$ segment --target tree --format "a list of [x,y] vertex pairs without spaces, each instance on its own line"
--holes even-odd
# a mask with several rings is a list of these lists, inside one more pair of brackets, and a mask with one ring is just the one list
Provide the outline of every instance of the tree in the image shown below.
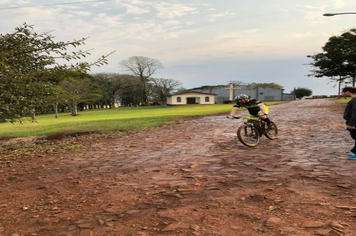
[[323,77],[328,77],[332,80],[340,83],[347,79],[349,79],[355,87],[356,73],[356,30],[355,28],[343,33],[339,36],[330,37],[328,41],[323,48],[323,53],[319,53],[312,55],[308,55],[307,57],[313,60],[309,65],[313,66],[314,68],[308,76]]
[[[46,98],[45,96],[45,100],[46,102],[42,105],[47,106],[49,103],[51,107],[52,105],[55,114],[55,118],[57,118],[59,117],[58,113],[58,109],[59,103],[64,103],[63,99],[63,95],[64,91],[62,89],[60,85],[55,85],[51,84],[51,92]],[[37,114],[37,111],[36,112]]]
[[56,85],[66,77],[68,72],[75,71],[87,72],[91,66],[95,65],[99,66],[107,64],[106,56],[103,56],[93,63],[81,62],[74,64],[60,64],[61,58],[69,62],[86,57],[90,53],[87,51],[76,51],[68,52],[70,47],[75,48],[85,44],[85,39],[62,42],[54,42],[54,37],[47,32],[39,34],[33,31],[33,26],[25,24],[16,28],[14,32],[0,36],[0,122],[11,121],[9,122],[21,121],[21,118],[32,114],[36,106],[46,101],[55,92],[52,85]]
[[165,104],[166,104],[167,95],[168,97],[173,91],[177,89],[178,86],[181,86],[181,83],[179,81],[171,79],[165,79],[159,78],[161,79],[152,79],[153,87],[153,93],[154,97],[155,97],[161,101]]
[[99,100],[102,96],[100,86],[96,83],[92,81],[89,75],[84,74],[80,74],[75,77],[71,77],[64,80],[60,83],[63,92],[63,96],[62,98],[69,107],[71,111],[72,116],[78,115],[77,111],[77,107],[80,102],[91,102]]
[[122,88],[118,91],[118,95],[122,105],[125,106],[138,106],[142,100],[142,85],[139,78],[133,76],[132,78],[126,81]]
[[235,86],[239,86],[246,85],[246,83],[241,81],[229,81],[229,84],[233,84]]
[[294,90],[290,92],[293,94],[295,94],[296,98],[299,98],[300,99],[304,97],[304,96],[308,96],[312,95],[312,90],[311,90],[307,88],[303,88],[297,87],[299,88],[294,88]]
[[60,100],[62,97],[62,95],[64,92],[59,85],[55,85],[53,89],[54,89],[54,92],[51,100],[50,98],[50,100],[52,103],[55,114],[55,118],[56,118],[60,117],[58,115],[58,107]]
[[176,92],[177,93],[185,93],[191,91],[190,89],[187,89],[183,87],[179,88],[178,88]]
[[281,89],[285,88],[281,85],[274,83],[252,83],[249,85],[259,87],[269,88],[273,88]]
[[112,73],[98,73],[93,75],[95,79],[99,81],[101,83],[101,87],[103,96],[104,103],[105,102],[110,105],[110,108],[113,108],[119,97],[118,92],[121,89],[126,85],[128,80],[132,79],[133,76],[131,75]]
[[157,69],[161,68],[164,66],[158,60],[146,57],[140,56],[132,56],[126,60],[120,61],[120,65],[124,67],[129,71],[139,78],[142,86],[142,104],[145,105],[147,104],[148,96],[147,97],[148,87],[148,83],[151,76],[155,73]]

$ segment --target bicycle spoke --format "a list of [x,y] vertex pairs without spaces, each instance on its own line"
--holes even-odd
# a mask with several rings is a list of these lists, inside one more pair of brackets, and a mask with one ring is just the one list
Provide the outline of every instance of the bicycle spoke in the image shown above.
[[240,142],[247,146],[251,147],[257,145],[259,141],[259,134],[255,127],[254,127],[250,125],[244,125],[240,126],[237,132],[238,140],[239,138]]
[[265,134],[266,137],[272,140],[277,138],[278,131],[277,127],[274,122],[271,122],[271,128],[267,128]]

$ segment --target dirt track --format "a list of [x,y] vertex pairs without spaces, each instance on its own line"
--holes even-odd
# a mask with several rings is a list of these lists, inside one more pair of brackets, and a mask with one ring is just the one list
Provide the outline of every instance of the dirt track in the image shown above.
[[271,118],[279,127],[279,139],[271,141],[264,137],[256,148],[245,147],[237,141],[235,132],[240,121],[226,119],[224,115],[206,117],[185,121],[177,125],[148,130],[144,132],[99,142],[83,150],[59,153],[14,163],[0,169],[0,235],[20,236],[25,235],[85,235],[117,235],[121,236],[184,235],[221,236],[250,235],[356,235],[355,161],[347,159],[343,153],[351,148],[352,142],[342,120],[342,109],[328,100],[302,100],[271,106]]

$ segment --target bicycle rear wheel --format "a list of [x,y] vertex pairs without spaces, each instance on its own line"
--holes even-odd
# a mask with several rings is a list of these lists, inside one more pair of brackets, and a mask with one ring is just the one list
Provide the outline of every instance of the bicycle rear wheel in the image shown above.
[[251,147],[252,147],[256,146],[259,142],[260,136],[258,130],[254,127],[250,125],[244,124],[239,127],[237,131],[237,136],[240,142],[245,145]]
[[276,126],[274,122],[271,121],[270,124],[271,122],[271,127],[270,129],[266,127],[265,128],[265,136],[269,139],[273,140],[277,138],[278,132],[277,126]]

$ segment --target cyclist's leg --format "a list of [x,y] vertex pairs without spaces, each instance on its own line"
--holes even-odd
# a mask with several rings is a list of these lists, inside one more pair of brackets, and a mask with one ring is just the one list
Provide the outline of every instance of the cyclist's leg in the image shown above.
[[255,123],[255,121],[257,125],[260,119],[260,116],[258,114],[254,114],[256,115],[250,113],[249,115],[249,119],[253,122],[251,123]]
[[267,123],[268,128],[272,128],[271,125],[271,123],[267,115],[268,113],[269,115],[269,109],[266,105],[266,112],[265,112],[263,116],[262,114],[264,113],[261,111],[258,112],[258,116]]

